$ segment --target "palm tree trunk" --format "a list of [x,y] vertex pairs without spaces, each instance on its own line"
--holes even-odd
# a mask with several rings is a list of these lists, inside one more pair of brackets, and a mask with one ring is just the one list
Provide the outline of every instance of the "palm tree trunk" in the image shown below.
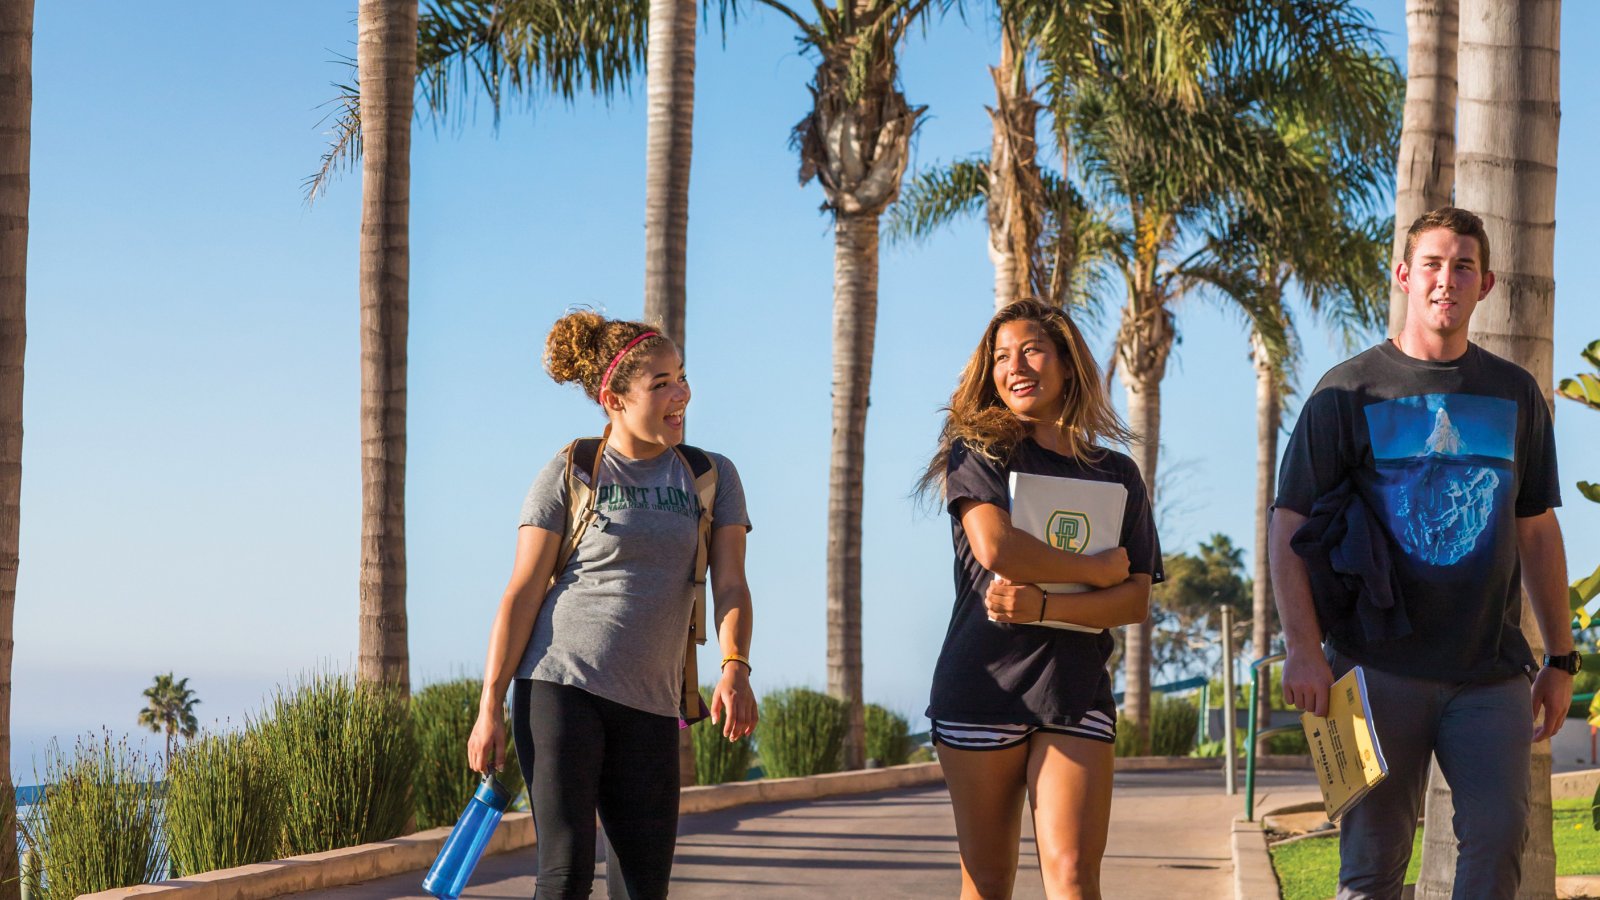
[[992,148],[988,171],[987,218],[989,233],[989,256],[995,267],[995,302],[997,310],[1022,297],[1037,296],[1035,282],[1039,273],[1035,260],[1041,228],[1042,185],[1038,169],[1036,127],[1040,104],[1034,100],[1026,82],[1021,51],[1012,26],[1003,26],[1000,66],[990,68],[997,92],[997,105],[989,110],[993,129]]
[[[1491,266],[1498,276],[1495,298],[1477,309],[1471,321],[1470,338],[1486,349],[1523,366],[1535,377],[1548,403],[1551,396],[1554,288],[1553,251],[1559,100],[1560,0],[1462,0],[1459,177],[1458,204],[1482,216],[1494,250]],[[1523,857],[1520,898],[1554,898],[1555,871],[1551,810],[1551,756],[1548,741],[1533,747],[1530,775],[1529,833]],[[1449,896],[1454,878],[1456,851],[1451,829],[1452,806],[1448,789],[1436,769],[1429,788],[1419,898]],[[1537,658],[1544,645],[1524,597],[1522,627]]]
[[661,326],[678,347],[685,348],[686,250],[694,104],[697,0],[650,0],[647,70],[647,107],[645,319]]
[[[1454,181],[1456,144],[1455,140],[1457,79],[1458,0],[1406,0],[1408,45],[1407,82],[1398,164],[1393,264],[1400,262],[1409,225],[1424,212],[1449,204]],[[1389,337],[1396,336],[1404,325],[1407,295],[1392,283],[1390,293]]]
[[33,0],[14,0],[0,5],[0,849],[0,900],[15,900],[20,894],[14,795],[10,764],[11,676],[14,646],[13,620],[19,563],[21,462],[23,435],[23,384],[26,335],[26,271],[29,213],[32,74]]
[[[1255,541],[1253,560],[1252,653],[1257,660],[1271,654],[1272,620],[1274,604],[1268,560],[1268,531],[1275,492],[1278,439],[1281,417],[1278,370],[1259,334],[1251,333],[1252,358],[1256,374],[1256,416],[1258,448],[1256,478]],[[1263,690],[1257,700],[1258,720],[1269,728],[1271,709],[1271,690]]]
[[409,157],[417,40],[418,0],[360,0],[358,11],[358,60],[363,118],[363,190],[360,247],[360,281],[362,530],[359,578],[359,677],[410,690],[407,638],[404,494],[409,255]]
[[[647,105],[645,319],[660,326],[686,356],[686,260],[689,186],[691,168],[697,9],[695,0],[650,0],[647,66]],[[679,750],[680,785],[689,786],[697,783],[693,743],[688,729],[680,731]]]
[[[1160,389],[1175,336],[1170,312],[1158,300],[1147,298],[1125,309],[1117,340],[1118,373],[1126,392],[1129,426],[1138,438],[1130,450],[1148,489],[1154,497],[1159,456],[1161,407]],[[1151,719],[1152,620],[1148,617],[1143,623],[1125,629],[1123,713],[1137,733],[1137,751],[1141,756],[1149,751]],[[1143,309],[1143,314],[1134,314],[1133,309]]]
[[849,719],[844,749],[844,767],[855,770],[865,765],[865,751],[861,633],[861,529],[865,432],[874,344],[877,298],[879,221],[876,212],[835,216],[835,252],[832,395],[833,399],[828,518],[827,611],[827,664],[829,693],[847,703]]

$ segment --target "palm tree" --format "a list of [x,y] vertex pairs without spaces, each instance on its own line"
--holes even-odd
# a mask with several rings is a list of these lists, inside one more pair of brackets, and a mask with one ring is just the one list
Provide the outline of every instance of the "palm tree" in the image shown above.
[[28,228],[32,79],[33,0],[17,0],[0,5],[0,849],[0,900],[11,900],[19,896],[14,790],[10,766],[10,710],[14,610],[19,561],[24,356],[26,339],[26,271]]
[[[1346,0],[1236,0],[1228,11],[1233,31],[1212,42],[1208,72],[1196,98],[1190,100],[1159,89],[1132,66],[1121,77],[1079,84],[1057,115],[1065,117],[1094,189],[1115,204],[1120,238],[1112,263],[1122,285],[1124,303],[1112,366],[1126,390],[1129,424],[1140,439],[1131,450],[1147,484],[1157,484],[1161,409],[1160,387],[1177,333],[1174,306],[1197,281],[1191,267],[1199,258],[1175,259],[1178,249],[1192,242],[1207,223],[1247,213],[1273,228],[1287,227],[1290,212],[1315,193],[1314,173],[1294,162],[1295,152],[1271,126],[1267,110],[1278,110],[1304,122],[1332,119],[1366,123],[1358,133],[1378,131],[1389,107],[1369,94],[1376,82],[1370,72],[1387,64],[1372,49],[1380,45],[1367,17]],[[1144,746],[1148,746],[1151,621],[1126,633],[1124,710]]]
[[[1454,182],[1457,80],[1458,0],[1406,0],[1408,48],[1405,102],[1400,143],[1396,194],[1395,227],[1391,265],[1400,262],[1408,227],[1421,214],[1449,203]],[[1403,327],[1406,310],[1406,294],[1396,285],[1391,285],[1388,334],[1393,338]]]
[[200,702],[192,690],[187,687],[188,677],[175,680],[172,672],[155,676],[152,686],[144,691],[143,695],[148,701],[147,706],[139,712],[138,723],[153,732],[166,732],[166,759],[171,762],[174,738],[180,735],[187,739],[193,738],[198,731],[198,723],[192,709]]
[[363,130],[363,189],[359,276],[361,363],[360,433],[362,480],[362,514],[359,583],[359,674],[362,679],[409,691],[406,601],[405,510],[407,347],[409,304],[409,209],[411,125],[417,51],[417,0],[361,0],[358,9],[358,59]]
[[[1276,486],[1277,445],[1284,399],[1292,392],[1299,342],[1287,298],[1296,287],[1306,309],[1340,332],[1349,346],[1364,332],[1382,325],[1387,313],[1388,249],[1392,223],[1377,214],[1387,200],[1397,136],[1393,118],[1364,115],[1352,121],[1318,120],[1314,126],[1291,113],[1273,110],[1268,113],[1291,155],[1291,165],[1303,166],[1309,191],[1287,211],[1300,219],[1275,227],[1250,212],[1208,235],[1202,259],[1190,267],[1195,278],[1230,298],[1250,324],[1251,359],[1256,375],[1257,443],[1256,517],[1251,640],[1256,657],[1270,654],[1274,606],[1267,564],[1267,528]],[[1396,68],[1377,59],[1364,72],[1376,82],[1359,93],[1393,109],[1399,106],[1402,85]],[[1262,717],[1270,713],[1270,697],[1265,692],[1257,699]],[[1380,131],[1359,131],[1370,126],[1381,126]]]
[[[1559,102],[1560,0],[1527,0],[1513,5],[1487,0],[1461,0],[1459,138],[1457,203],[1480,214],[1493,243],[1498,299],[1481,307],[1471,320],[1470,337],[1475,343],[1526,368],[1538,382],[1547,403],[1551,400],[1553,373],[1552,343],[1554,299],[1553,246]],[[1530,770],[1529,836],[1524,850],[1520,898],[1554,898],[1555,860],[1553,848],[1550,783],[1551,757],[1548,741],[1534,745]],[[1450,896],[1456,860],[1450,792],[1435,766],[1428,793],[1419,899]],[[1525,601],[1522,626],[1536,657],[1544,651],[1542,640]],[[1515,81],[1495,77],[1494,72],[1520,72]]]
[[820,181],[835,228],[832,449],[830,458],[827,569],[827,667],[830,693],[848,703],[849,721],[844,752],[846,769],[864,766],[864,718],[861,653],[861,520],[864,441],[876,316],[880,216],[897,196],[908,160],[909,142],[923,108],[910,106],[897,86],[896,49],[905,34],[935,0],[835,0],[835,6],[815,0],[816,22],[810,22],[779,0],[759,0],[796,24],[803,44],[820,58],[812,83],[813,108],[793,130],[792,143],[800,155],[800,182]]

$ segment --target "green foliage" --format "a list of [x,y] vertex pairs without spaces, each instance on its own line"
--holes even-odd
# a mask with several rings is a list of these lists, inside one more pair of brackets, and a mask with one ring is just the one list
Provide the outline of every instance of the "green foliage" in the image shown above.
[[42,801],[32,806],[21,826],[25,842],[34,855],[41,881],[32,895],[40,900],[68,900],[83,894],[154,881],[166,875],[166,859],[157,840],[160,803],[154,785],[154,769],[143,755],[129,749],[124,738],[114,742],[107,732],[100,740],[78,741],[70,758],[53,745],[42,783],[50,785]]
[[926,746],[917,746],[909,755],[907,759],[907,763],[922,763],[933,762],[936,758],[931,748]]
[[841,751],[847,723],[845,704],[825,694],[805,688],[786,688],[769,693],[761,701],[757,740],[765,775],[776,778],[812,775],[838,771],[841,765]]
[[[753,740],[750,734],[730,742],[723,734],[721,725],[712,723],[709,718],[690,727],[695,757],[697,784],[712,785],[745,780],[749,772],[753,751]],[[701,688],[703,695],[710,696],[714,691],[714,686],[706,685]]]
[[[1198,712],[1196,707],[1187,699],[1157,694],[1152,709],[1150,754],[1156,756],[1181,756],[1190,754],[1195,745]],[[1114,747],[1115,756],[1131,756],[1137,754],[1136,736],[1130,720],[1119,716]]]
[[909,724],[907,719],[877,704],[868,704],[865,708],[865,755],[867,759],[876,760],[880,766],[900,765],[906,763],[912,749],[909,737]]
[[401,834],[413,811],[412,779],[417,767],[418,749],[407,701],[393,689],[356,680],[347,674],[317,673],[302,677],[290,690],[279,689],[270,701],[260,729],[269,753],[282,768],[289,794],[282,847],[284,855],[297,855],[390,839]]
[[268,861],[278,856],[288,798],[282,770],[267,755],[258,733],[247,732],[204,736],[178,752],[167,769],[164,817],[169,849],[177,874],[184,875]]
[[1296,730],[1270,736],[1266,740],[1264,748],[1265,753],[1277,755],[1308,755],[1310,751],[1304,730],[1297,728]]
[[[1579,672],[1573,681],[1573,691],[1574,697],[1584,694],[1593,694],[1600,690],[1600,671],[1590,671],[1588,668],[1592,654],[1585,654],[1583,662],[1585,668]],[[1571,704],[1567,713],[1568,717],[1586,717],[1591,706],[1591,701],[1574,699]]]
[[[1561,379],[1556,390],[1557,395],[1579,403],[1593,410],[1600,410],[1600,377],[1587,373],[1580,373],[1574,377]],[[1592,619],[1584,607],[1600,593],[1600,566],[1591,574],[1572,583],[1569,587],[1569,606],[1580,628],[1589,628]],[[1596,370],[1600,372],[1600,339],[1588,344],[1581,352],[1582,357]],[[1577,485],[1581,494],[1592,502],[1600,502],[1600,486],[1581,480]]]
[[[417,735],[418,760],[414,785],[417,828],[428,829],[452,824],[481,782],[481,776],[469,768],[466,761],[466,746],[476,720],[482,688],[481,679],[461,678],[429,685],[415,693],[411,700],[411,715]],[[507,742],[505,764],[497,776],[514,798],[522,791],[523,783],[508,719],[506,723]]]
[[1197,554],[1179,553],[1167,555],[1164,560],[1166,581],[1152,588],[1151,597],[1158,626],[1154,632],[1153,652],[1156,664],[1166,673],[1203,670],[1219,642],[1220,610],[1225,606],[1233,609],[1235,623],[1245,623],[1251,614],[1253,585],[1245,573],[1242,548],[1236,547],[1227,535],[1217,533],[1199,544]]

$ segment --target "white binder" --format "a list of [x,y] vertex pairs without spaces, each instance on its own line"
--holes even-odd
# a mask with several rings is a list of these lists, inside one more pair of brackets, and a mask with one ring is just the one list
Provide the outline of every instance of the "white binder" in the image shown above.
[[[1011,472],[1010,479],[1011,518],[1013,526],[1044,541],[1052,547],[1084,554],[1097,553],[1119,545],[1128,490],[1121,483],[1016,472]],[[1090,590],[1089,585],[1066,583],[1037,585],[1048,593],[1070,593]],[[1043,621],[1029,624],[1099,634],[1103,629],[1056,621]]]

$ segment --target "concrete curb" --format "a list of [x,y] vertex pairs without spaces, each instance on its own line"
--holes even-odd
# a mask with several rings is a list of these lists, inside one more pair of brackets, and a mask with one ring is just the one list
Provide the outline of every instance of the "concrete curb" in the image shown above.
[[1551,778],[1552,784],[1552,800],[1576,799],[1592,797],[1600,783],[1600,768],[1553,774]]
[[1260,822],[1247,821],[1241,813],[1233,820],[1230,837],[1233,872],[1234,897],[1238,900],[1275,900],[1281,897],[1280,888],[1273,869]]
[[[341,886],[414,871],[420,874],[433,863],[450,832],[447,826],[386,841],[189,876],[152,884],[137,885],[85,895],[78,900],[119,900],[148,897],[163,900],[266,900],[290,893]],[[682,789],[680,797],[680,814],[709,812],[746,804],[788,802],[879,791],[942,782],[942,775],[937,761],[798,778],[772,779]],[[507,813],[485,853],[500,853],[533,845],[536,838],[530,813]]]

